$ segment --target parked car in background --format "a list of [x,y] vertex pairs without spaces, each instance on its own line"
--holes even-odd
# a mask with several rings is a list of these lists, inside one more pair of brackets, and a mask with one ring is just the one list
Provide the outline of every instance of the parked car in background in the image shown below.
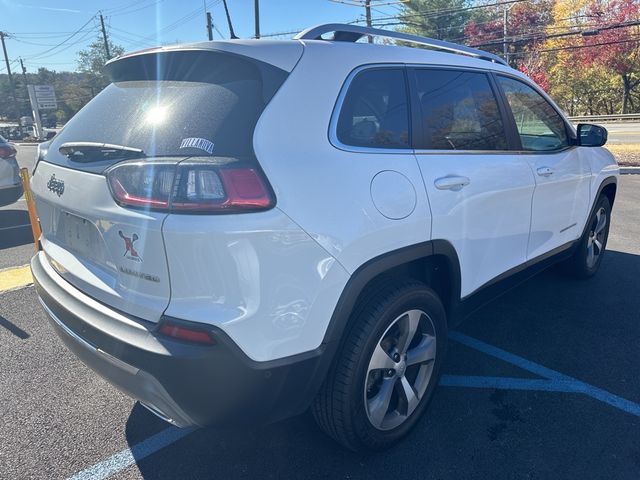
[[0,206],[5,206],[13,203],[21,197],[23,192],[19,173],[19,169],[16,158],[17,151],[14,145],[8,142],[4,137],[0,136]]
[[26,127],[30,127],[33,126],[34,122],[32,117],[30,116],[22,116],[24,117],[20,117],[20,126]]
[[43,115],[41,119],[42,123],[43,128],[55,128],[57,124],[57,119],[55,114],[49,114],[47,115]]

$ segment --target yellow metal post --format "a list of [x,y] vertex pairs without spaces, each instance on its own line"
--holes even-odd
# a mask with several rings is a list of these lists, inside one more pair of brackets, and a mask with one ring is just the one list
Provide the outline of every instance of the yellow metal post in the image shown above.
[[22,168],[20,171],[24,193],[27,204],[28,212],[31,226],[34,239],[34,243],[36,252],[40,250],[39,239],[41,235],[41,230],[35,204],[30,186],[30,178],[28,168]]

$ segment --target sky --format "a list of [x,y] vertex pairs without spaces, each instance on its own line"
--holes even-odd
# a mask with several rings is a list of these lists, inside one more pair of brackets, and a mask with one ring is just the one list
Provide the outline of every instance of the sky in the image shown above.
[[[0,30],[10,35],[5,39],[12,71],[19,73],[19,57],[23,58],[27,72],[35,72],[40,67],[61,71],[75,70],[78,52],[100,36],[100,22],[96,14],[101,11],[104,17],[106,28],[112,41],[130,51],[163,44],[207,40],[205,2],[214,19],[214,39],[228,38],[229,34],[222,0],[0,0]],[[348,5],[358,0],[260,0],[260,24],[262,34],[267,34],[296,31],[321,23],[353,21],[364,18],[364,7]],[[247,38],[254,36],[254,0],[227,0],[236,36]],[[373,0],[380,4],[373,12],[374,18],[397,14],[400,7],[392,4],[395,0]],[[3,60],[0,64],[0,73],[7,73]],[[291,33],[275,38],[291,38]]]

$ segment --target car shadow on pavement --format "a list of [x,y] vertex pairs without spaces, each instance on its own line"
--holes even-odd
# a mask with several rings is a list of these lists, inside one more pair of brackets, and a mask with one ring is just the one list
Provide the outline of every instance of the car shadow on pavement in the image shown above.
[[[136,460],[136,467],[144,478],[372,478],[390,477],[411,478],[521,478],[545,472],[552,478],[565,478],[571,474],[591,476],[604,478],[611,467],[619,472],[634,472],[640,459],[625,450],[638,433],[634,418],[599,403],[564,394],[440,387],[427,414],[403,442],[384,453],[354,453],[344,449],[320,431],[309,413],[259,429],[222,430],[213,428],[196,430],[154,454]],[[560,371],[577,377],[635,401],[640,400],[640,389],[634,379],[640,378],[640,364],[628,361],[637,357],[637,340],[640,336],[640,256],[608,250],[598,275],[589,280],[577,281],[561,274],[554,268],[535,277],[479,310],[460,326],[459,330]],[[127,420],[126,435],[130,447],[170,427],[137,403]],[[452,341],[450,353],[461,368],[489,359],[472,354]],[[502,419],[503,427],[495,433],[497,395],[517,420],[512,422]],[[607,364],[593,362],[594,352],[607,352]],[[608,448],[598,441],[605,438],[615,438]],[[592,458],[609,458],[594,465]],[[620,431],[621,422],[630,422],[624,431]],[[610,373],[615,369],[621,370],[617,377]]]
[[20,339],[25,340],[31,336],[25,331],[18,327],[1,315],[0,316],[0,327],[7,330]]
[[24,245],[29,243],[33,243],[33,238],[29,219],[28,212],[24,210],[0,210],[0,250],[3,249]]

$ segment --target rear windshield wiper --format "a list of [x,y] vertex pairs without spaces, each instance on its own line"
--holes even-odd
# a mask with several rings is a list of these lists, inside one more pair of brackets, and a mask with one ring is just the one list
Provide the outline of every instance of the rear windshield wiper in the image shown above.
[[68,142],[61,145],[58,150],[61,154],[66,156],[72,161],[85,163],[90,162],[114,159],[121,159],[145,157],[144,150],[125,146],[94,142]]

